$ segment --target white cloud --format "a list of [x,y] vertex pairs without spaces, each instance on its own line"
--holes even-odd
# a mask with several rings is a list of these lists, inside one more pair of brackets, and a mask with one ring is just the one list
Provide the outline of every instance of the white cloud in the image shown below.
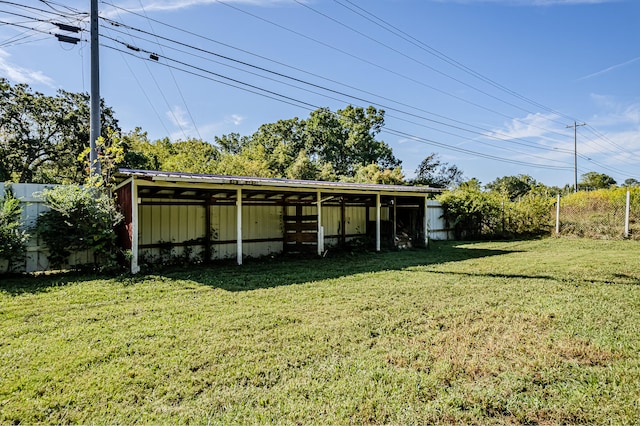
[[515,118],[505,124],[503,129],[496,129],[489,135],[495,138],[508,140],[533,138],[542,139],[546,141],[553,141],[556,139],[552,135],[559,130],[560,126],[557,122],[560,118],[555,114],[550,114],[534,113],[522,118]]
[[225,118],[225,122],[230,122],[235,125],[237,126],[241,124],[246,118],[237,114],[233,114]]
[[585,80],[588,79],[602,75],[603,75],[617,69],[633,63],[640,60],[640,56],[630,60],[617,64],[610,66],[604,69],[577,79],[577,81]]
[[611,3],[617,2],[620,0],[431,0],[433,1],[443,3],[459,3],[466,4],[489,3],[503,4],[507,5],[522,6],[547,6],[570,5],[596,4]]
[[49,77],[45,75],[42,71],[32,70],[13,64],[9,59],[11,55],[4,50],[0,49],[0,75],[4,76],[9,80],[16,83],[23,83],[30,84],[39,83],[54,88],[54,81]]
[[599,114],[595,114],[591,120],[596,127],[627,126],[640,126],[640,103],[623,104],[618,102],[614,97],[596,94],[590,94],[591,98],[594,102],[601,110]]
[[186,130],[190,127],[190,123],[187,117],[187,113],[182,107],[175,105],[172,110],[165,113],[167,117],[171,122],[174,126],[179,127],[184,130]]
[[[146,3],[142,9],[139,2],[131,2],[125,3],[121,2],[116,4],[117,8],[123,8],[135,12],[168,11],[173,11],[202,5],[215,4],[219,2],[216,0],[157,0]],[[225,0],[225,3],[244,4],[260,6],[269,6],[284,3],[290,3],[294,0]],[[103,10],[103,15],[108,16],[115,14],[115,11],[111,10],[106,6]]]

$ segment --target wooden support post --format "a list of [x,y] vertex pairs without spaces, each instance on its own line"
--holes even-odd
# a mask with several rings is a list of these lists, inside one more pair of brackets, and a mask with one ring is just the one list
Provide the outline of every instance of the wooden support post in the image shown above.
[[392,241],[394,245],[396,244],[397,230],[397,199],[394,195],[393,200],[393,216],[392,227],[393,225],[392,234]]
[[428,197],[425,196],[424,201],[424,214],[423,219],[424,239],[424,243],[425,247],[428,247],[429,241],[429,230],[428,225],[429,227],[428,212]]
[[560,219],[561,195],[559,194],[557,195],[556,214],[556,229],[555,227],[556,234],[560,234]]
[[207,263],[211,261],[211,255],[212,257],[211,248],[211,201],[206,199],[204,207],[205,212],[204,223],[205,228],[204,255],[204,262]]
[[630,229],[630,191],[627,191],[626,196],[625,218],[625,229],[624,234],[625,238],[629,238],[631,236]]
[[346,243],[346,215],[345,198],[343,195],[341,198],[341,232],[340,241],[341,245],[345,245]]
[[236,192],[236,196],[237,198],[236,203],[237,215],[236,219],[237,225],[237,264],[242,266],[243,256],[243,251],[242,242],[243,238],[242,233],[242,189],[238,188]]
[[378,194],[376,194],[376,251],[380,252],[381,248],[381,196],[378,192]]
[[322,256],[324,249],[324,239],[322,223],[322,217],[321,213],[322,205],[321,192],[317,190],[317,255]]
[[132,256],[131,261],[131,273],[134,274],[140,272],[139,259],[139,206],[138,187],[136,179],[134,177],[131,181],[131,218],[132,222],[131,241],[131,252]]

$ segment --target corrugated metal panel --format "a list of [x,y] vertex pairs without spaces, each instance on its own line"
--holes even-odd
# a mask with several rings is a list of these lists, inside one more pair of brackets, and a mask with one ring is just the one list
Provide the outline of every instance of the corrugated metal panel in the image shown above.
[[139,207],[139,240],[140,244],[155,244],[163,242],[169,242],[180,243],[204,237],[205,216],[205,209],[204,205],[186,205],[146,204],[143,202]]
[[174,181],[226,185],[234,185],[257,186],[281,188],[291,188],[298,189],[302,188],[314,191],[319,190],[354,191],[371,191],[382,192],[424,194],[442,191],[440,189],[416,186],[357,183],[300,180],[238,176],[233,176],[176,172],[124,169],[118,170],[116,177],[120,179],[125,179],[131,176],[136,177],[149,178],[160,181]]
[[340,234],[341,230],[341,206],[323,205],[321,211],[321,223],[324,229],[324,235],[336,235]]
[[345,209],[345,227],[347,235],[352,234],[366,234],[366,219],[367,207],[350,206]]

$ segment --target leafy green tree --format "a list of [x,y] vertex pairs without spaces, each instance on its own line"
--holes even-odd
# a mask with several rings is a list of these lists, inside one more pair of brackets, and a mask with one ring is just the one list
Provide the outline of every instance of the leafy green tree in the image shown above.
[[404,177],[401,166],[393,169],[383,168],[379,165],[375,163],[358,167],[354,177],[347,180],[352,182],[363,183],[384,184],[401,185],[405,184]]
[[[0,179],[21,182],[50,183],[81,183],[88,174],[83,161],[79,161],[78,157],[89,143],[90,99],[87,93],[73,93],[60,90],[56,96],[47,96],[31,90],[28,85],[20,84],[13,86],[5,79],[0,78]],[[106,106],[101,99],[101,134],[105,139],[105,145],[110,146],[108,128],[115,132],[120,131],[112,109]]]
[[640,186],[640,181],[634,178],[629,178],[625,179],[623,186],[628,187],[636,187]]
[[443,215],[447,222],[454,227],[456,239],[473,239],[488,235],[496,234],[500,229],[502,214],[502,199],[495,194],[483,192],[480,183],[476,179],[472,179],[451,190],[443,193],[436,198],[443,204]]
[[287,171],[298,158],[300,152],[306,149],[304,138],[305,121],[295,118],[286,120],[280,120],[275,123],[263,124],[259,128],[249,139],[248,143],[243,144],[243,151],[247,151],[256,149],[260,147],[268,162],[269,168],[276,177],[286,177]]
[[268,157],[263,146],[257,146],[249,150],[244,150],[236,155],[225,153],[221,154],[215,173],[226,175],[261,177],[278,177],[270,167]]
[[171,144],[170,155],[163,162],[163,169],[171,171],[185,171],[193,173],[215,173],[219,153],[217,149],[209,143],[196,139],[192,139],[185,141],[181,141]]
[[384,111],[371,106],[366,109],[349,105],[344,109],[333,113],[326,109],[320,109],[311,113],[307,123],[307,132],[308,144],[311,154],[317,154],[320,162],[332,164],[337,175],[348,176],[354,176],[359,167],[375,163],[384,169],[392,169],[398,167],[401,163],[393,154],[392,150],[385,142],[376,140],[376,136],[381,130],[384,125]]
[[485,185],[491,191],[505,195],[512,201],[524,196],[534,189],[539,184],[530,176],[521,174],[516,176],[505,176],[497,179]]
[[301,150],[296,159],[289,167],[286,173],[286,177],[290,179],[313,180],[320,180],[321,169],[317,163],[311,160],[311,159],[305,150]]
[[415,171],[416,177],[410,181],[415,185],[423,185],[438,188],[450,188],[459,184],[462,180],[463,172],[456,166],[441,162],[438,158],[438,154],[432,153],[423,160]]
[[50,250],[49,260],[53,267],[64,266],[72,252],[90,249],[94,250],[94,267],[102,269],[113,268],[117,263],[118,248],[116,242],[115,228],[123,219],[122,214],[118,212],[113,199],[98,180],[82,186],[71,185],[57,186],[53,188],[44,190],[40,195],[50,209],[39,216],[36,227],[38,234]]
[[14,262],[24,256],[26,249],[26,243],[29,237],[25,230],[21,229],[23,225],[21,218],[21,210],[20,202],[13,194],[10,189],[7,189],[4,196],[0,198],[0,259],[4,259],[8,262],[7,271],[11,271]]
[[616,181],[611,177],[607,175],[602,173],[593,172],[589,172],[582,175],[579,183],[578,184],[578,189],[587,189],[591,190],[600,189],[607,189],[615,185],[616,185]]
[[[374,139],[384,125],[384,112],[371,107],[366,109],[350,106],[335,112],[322,108],[312,112],[307,120],[295,118],[262,125],[254,134],[246,138],[233,133],[215,139],[215,144],[225,156],[225,165],[221,159],[218,163],[218,170],[240,170],[258,172],[262,176],[269,174],[274,177],[283,177],[319,180],[343,180],[353,178],[361,167],[376,164],[382,169],[389,169],[388,175],[400,165],[400,161],[395,158],[390,147],[386,143]],[[240,156],[229,163],[229,155]],[[270,173],[263,170],[264,161]]]
[[242,151],[243,147],[249,143],[250,139],[237,133],[232,133],[219,137],[214,135],[214,145],[218,148],[220,152],[225,153],[234,154],[238,154]]
[[163,152],[161,156],[159,150],[156,150],[156,146],[149,141],[147,134],[138,127],[132,131],[122,134],[120,140],[123,147],[124,155],[122,162],[117,166],[134,169],[151,170],[161,170],[160,161],[160,157],[165,157],[170,154]]

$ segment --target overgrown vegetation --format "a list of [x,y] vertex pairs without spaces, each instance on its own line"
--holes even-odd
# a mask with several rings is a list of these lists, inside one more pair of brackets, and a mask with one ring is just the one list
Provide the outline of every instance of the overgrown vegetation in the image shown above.
[[0,272],[10,272],[14,265],[14,263],[23,257],[26,251],[26,243],[29,237],[26,231],[22,229],[24,224],[21,219],[21,215],[22,209],[20,205],[20,200],[15,197],[10,189],[7,189],[4,196],[0,198],[0,260],[4,260],[7,262],[6,271],[0,270]]
[[116,243],[115,227],[122,221],[122,214],[118,212],[113,199],[107,191],[97,183],[93,184],[89,183],[84,186],[59,186],[44,190],[40,195],[50,209],[39,216],[36,230],[48,248],[50,253],[48,258],[53,267],[60,267],[67,263],[70,254],[75,251],[92,250],[94,254],[94,268],[103,269],[113,269],[117,267],[117,258],[119,250]]
[[64,423],[331,424],[634,424],[640,416],[637,398],[640,392],[640,262],[638,241],[541,240],[477,244],[434,243],[430,249],[298,261],[253,263],[240,267],[200,268],[165,274],[115,279],[63,276],[3,280],[0,286],[0,341],[3,357],[0,367],[0,424]]
[[[607,239],[623,237],[626,211],[626,193],[630,192],[630,225],[637,228],[640,221],[640,187],[623,187],[590,191],[582,191],[570,194],[561,199],[561,234],[589,238],[603,238]],[[640,238],[640,233],[632,234],[631,238]]]
[[482,191],[478,182],[471,181],[461,185],[455,189],[444,193],[437,198],[442,204],[445,218],[455,231],[456,239],[467,240],[499,237],[504,238],[529,237],[544,235],[548,235],[553,227],[551,208],[556,201],[546,193],[532,189],[522,192],[517,196],[505,191]]

